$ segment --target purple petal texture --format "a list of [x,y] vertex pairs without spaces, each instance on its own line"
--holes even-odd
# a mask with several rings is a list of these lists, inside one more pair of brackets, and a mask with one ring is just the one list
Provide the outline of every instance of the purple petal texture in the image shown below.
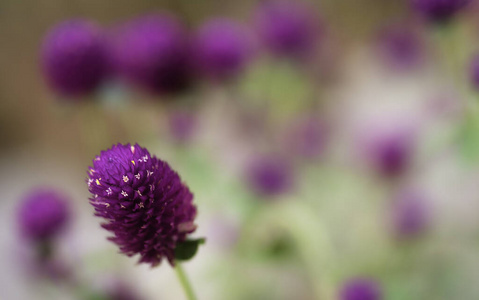
[[183,184],[177,173],[173,171],[167,163],[158,159],[146,150],[138,145],[126,145],[118,144],[100,154],[93,160],[93,167],[89,168],[88,187],[93,196],[90,200],[95,209],[95,215],[104,218],[105,222],[101,226],[114,234],[109,239],[118,245],[121,252],[129,256],[140,254],[140,263],[146,263],[156,266],[165,258],[174,266],[174,251],[178,242],[184,241],[188,235],[197,229],[194,221],[196,214],[196,208],[193,204],[193,196],[187,186]]

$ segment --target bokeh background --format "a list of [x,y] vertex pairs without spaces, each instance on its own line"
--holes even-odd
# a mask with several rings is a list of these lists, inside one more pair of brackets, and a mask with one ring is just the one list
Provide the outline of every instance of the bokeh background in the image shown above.
[[[299,6],[305,5],[314,18],[313,45],[307,55],[279,55],[266,46],[254,14],[263,1],[114,1],[4,0],[0,2],[0,230],[0,299],[124,299],[106,295],[113,290],[123,295],[133,293],[132,299],[185,299],[173,270],[166,262],[153,269],[119,253],[116,246],[106,240],[108,233],[100,227],[101,220],[94,218],[85,177],[95,155],[117,143],[138,143],[174,167],[193,192],[198,210],[196,237],[207,237],[194,259],[184,264],[199,299],[479,299],[479,288],[476,283],[479,273],[479,167],[478,82],[474,82],[473,59],[479,43],[478,10],[473,2],[449,20],[432,21],[405,0],[338,0],[294,1]],[[213,17],[226,17],[241,23],[247,31],[252,50],[240,72],[225,80],[209,79],[199,73],[192,88],[177,94],[151,94],[111,78],[94,93],[78,97],[63,95],[49,85],[41,66],[41,46],[49,30],[60,22],[74,18],[86,18],[108,31],[134,18],[157,12],[173,14],[194,38],[199,27]],[[68,195],[72,213],[69,225],[55,241],[54,271],[46,271],[35,266],[35,247],[19,235],[17,213],[25,193],[39,186],[50,186]],[[383,296],[377,298],[340,298],[342,292],[353,280],[364,280]],[[74,274],[75,284],[66,282],[63,272]]]

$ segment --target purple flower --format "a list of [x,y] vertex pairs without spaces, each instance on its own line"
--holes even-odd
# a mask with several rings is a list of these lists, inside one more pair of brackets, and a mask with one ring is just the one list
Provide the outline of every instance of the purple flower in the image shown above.
[[86,20],[77,19],[64,22],[57,25],[49,32],[44,41],[41,53],[41,58],[42,68],[48,82],[54,90],[61,94],[69,96],[79,96],[91,93],[95,91],[105,78],[109,71],[107,55],[107,46],[103,35],[101,29],[91,22]]
[[393,177],[403,173],[411,163],[414,147],[414,135],[407,129],[397,128],[393,130],[385,130],[374,135],[371,138],[367,143],[366,150],[369,162],[382,175]]
[[103,152],[93,160],[93,167],[89,168],[88,187],[93,196],[90,200],[96,211],[95,215],[104,218],[106,222],[101,226],[114,234],[108,239],[119,245],[120,251],[129,256],[140,254],[140,262],[148,263],[154,266],[158,265],[164,257],[174,266],[174,251],[178,242],[184,241],[189,233],[193,232],[196,228],[194,221],[196,214],[196,208],[193,204],[193,196],[187,186],[183,184],[177,173],[173,171],[167,163],[158,159],[146,150],[138,145],[123,145],[119,144]]
[[422,56],[422,46],[420,38],[417,32],[412,27],[405,25],[397,25],[393,26],[389,26],[381,31],[379,35],[379,50],[381,55],[383,55],[387,63],[398,69],[408,69],[417,65],[421,62]]
[[210,78],[218,80],[227,79],[232,77],[242,70],[246,62],[251,49],[250,40],[245,29],[242,25],[234,21],[222,18],[217,18],[209,21],[201,26],[197,34],[195,47],[197,58],[197,63],[200,71]]
[[24,237],[30,240],[38,242],[47,242],[53,238],[61,231],[65,228],[70,218],[70,209],[68,204],[69,198],[53,188],[41,187],[33,190],[27,194],[22,201],[19,208],[18,215],[19,228]]
[[169,116],[169,130],[172,137],[177,141],[181,143],[188,141],[194,133],[196,125],[196,120],[195,116],[191,113],[186,111],[177,111]]
[[468,0],[411,0],[414,8],[421,14],[431,21],[440,23],[449,21],[456,13],[468,5],[472,1]]
[[476,54],[472,59],[470,66],[470,75],[471,81],[473,85],[476,89],[479,89],[479,54]]
[[105,289],[105,295],[107,300],[139,300],[144,298],[139,296],[136,290],[125,281],[117,278],[113,278],[108,281],[102,285]]
[[341,289],[339,299],[342,300],[379,300],[383,298],[382,293],[378,284],[374,281],[370,279],[362,278],[355,278],[346,282]]
[[188,87],[191,77],[191,63],[189,39],[182,25],[174,18],[168,15],[155,14],[141,17],[129,22],[119,29],[114,41],[115,56],[113,60],[115,69],[119,74],[130,82],[154,94],[163,93],[173,93],[181,91]]
[[253,191],[262,196],[275,196],[286,193],[292,188],[293,182],[293,171],[290,165],[284,160],[278,157],[265,156],[259,158],[254,161],[248,170],[247,177],[248,182]]
[[423,195],[413,191],[402,192],[394,201],[392,211],[392,223],[395,233],[400,238],[407,238],[416,236],[425,230],[428,222],[427,209],[424,197]]
[[299,1],[291,1],[285,0],[271,1],[272,0],[263,2],[256,11],[256,23],[261,37],[265,45],[274,53],[294,57],[302,57],[310,53],[314,48],[316,41],[317,30],[315,16],[312,9],[305,4]]

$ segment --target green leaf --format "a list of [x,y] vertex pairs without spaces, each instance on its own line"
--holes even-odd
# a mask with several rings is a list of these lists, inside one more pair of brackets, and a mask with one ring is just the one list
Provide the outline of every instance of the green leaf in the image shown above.
[[205,243],[205,238],[198,238],[200,239],[186,240],[183,242],[177,244],[175,251],[175,259],[180,261],[184,261],[189,260],[194,257],[197,252],[199,245]]

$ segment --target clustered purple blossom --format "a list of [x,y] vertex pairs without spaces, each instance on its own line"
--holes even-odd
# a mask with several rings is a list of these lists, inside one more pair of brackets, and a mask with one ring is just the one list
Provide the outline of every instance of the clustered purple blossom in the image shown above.
[[71,216],[68,202],[69,198],[53,188],[43,187],[39,187],[26,194],[21,202],[19,209],[17,218],[22,235],[27,239],[36,242],[48,242],[64,229],[67,226]]
[[471,1],[469,0],[412,0],[412,4],[415,9],[421,14],[431,21],[440,23],[449,21],[454,15],[462,9],[466,7]]
[[243,25],[235,21],[223,18],[217,18],[208,21],[200,27],[197,33],[195,47],[195,54],[197,58],[197,63],[201,73],[213,79],[218,80],[227,79],[235,75],[243,69],[251,50],[250,39],[246,30]]
[[384,132],[379,132],[372,136],[366,147],[368,159],[373,167],[379,174],[392,177],[400,175],[404,173],[411,163],[414,149],[414,141],[415,139],[412,133],[406,129],[398,128],[394,130],[384,130]]
[[264,44],[274,53],[291,57],[300,58],[309,54],[314,47],[316,42],[316,36],[318,33],[317,22],[313,10],[304,3],[298,1],[281,0],[277,1],[265,1],[257,8],[255,19],[260,36]]
[[362,278],[355,278],[346,282],[343,286],[340,292],[339,299],[342,300],[380,300],[383,298],[382,293],[378,284],[378,283],[370,279]]
[[107,45],[102,30],[96,25],[90,21],[79,19],[75,19],[58,24],[50,31],[44,40],[41,53],[42,68],[46,78],[51,87],[61,94],[68,96],[80,96],[91,93],[98,88],[109,71],[109,67],[107,57]]
[[289,192],[293,186],[293,171],[290,164],[280,157],[268,156],[260,157],[254,160],[247,171],[247,180],[252,190],[261,196],[276,196]]
[[184,241],[188,235],[197,229],[194,221],[196,214],[196,208],[193,203],[193,195],[177,174],[167,163],[153,156],[145,149],[137,145],[126,145],[118,144],[100,154],[93,161],[93,165],[89,170],[88,187],[93,196],[90,200],[95,209],[95,215],[103,218],[107,221],[101,226],[114,234],[109,239],[118,245],[121,252],[129,256],[140,254],[140,262],[157,266],[165,257],[172,266],[175,262],[174,254],[177,243]]
[[191,79],[191,56],[189,36],[181,23],[172,16],[164,14],[154,14],[140,17],[121,26],[113,40],[114,60],[115,71],[128,81],[152,93],[172,93],[181,91],[189,86]]
[[379,49],[388,64],[399,69],[408,69],[417,65],[421,62],[422,56],[422,43],[418,32],[413,28],[404,24],[399,25],[394,25],[384,28],[379,35]]

